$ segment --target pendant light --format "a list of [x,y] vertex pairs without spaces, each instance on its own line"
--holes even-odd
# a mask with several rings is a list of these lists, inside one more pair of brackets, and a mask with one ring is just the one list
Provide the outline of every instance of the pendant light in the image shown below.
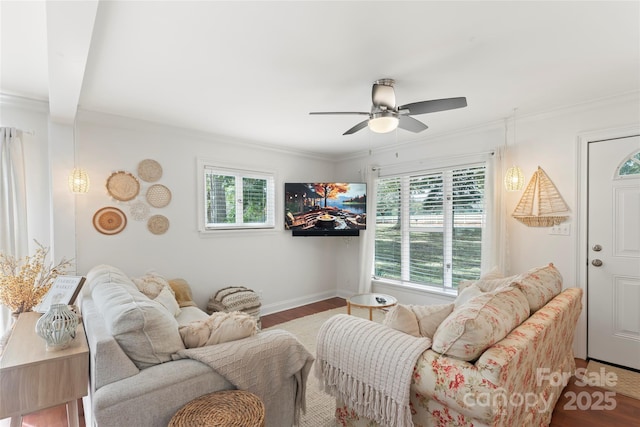
[[75,135],[75,121],[74,119],[73,134],[74,164],[74,168],[71,172],[68,177],[68,184],[70,191],[76,194],[83,194],[89,192],[90,182],[89,177],[87,171],[83,168],[76,167],[77,163],[77,157]]
[[[519,191],[523,189],[524,183],[524,176],[522,171],[520,167],[515,164],[506,171],[504,182],[507,191]],[[516,109],[514,108],[514,117],[513,134],[514,146],[516,143]]]

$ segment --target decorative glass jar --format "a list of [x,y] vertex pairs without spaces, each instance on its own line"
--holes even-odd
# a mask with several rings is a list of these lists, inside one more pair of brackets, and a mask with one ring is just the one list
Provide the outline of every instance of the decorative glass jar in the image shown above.
[[75,337],[78,324],[78,315],[71,310],[66,304],[53,304],[48,311],[39,318],[36,324],[36,333],[46,341],[46,347],[47,351],[55,351],[62,350],[68,347],[71,342]]

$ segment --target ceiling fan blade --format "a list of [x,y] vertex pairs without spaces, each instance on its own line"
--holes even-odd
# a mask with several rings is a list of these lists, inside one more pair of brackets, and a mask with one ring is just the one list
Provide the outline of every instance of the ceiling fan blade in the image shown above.
[[368,115],[371,113],[367,112],[311,112],[308,114],[313,115]]
[[421,122],[409,116],[399,116],[399,122],[398,127],[416,133],[426,130],[428,126]]
[[466,97],[458,97],[456,98],[450,98],[425,101],[407,104],[398,107],[398,111],[404,110],[408,110],[410,115],[416,115],[448,110],[466,107],[467,105]]
[[349,135],[354,133],[368,126],[368,120],[366,120],[359,123],[348,130],[342,135]]

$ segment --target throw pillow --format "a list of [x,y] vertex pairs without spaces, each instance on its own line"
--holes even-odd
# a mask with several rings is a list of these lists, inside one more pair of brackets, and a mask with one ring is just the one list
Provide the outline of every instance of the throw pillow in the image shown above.
[[208,319],[202,320],[197,320],[179,328],[180,335],[186,348],[192,348],[218,344],[248,337],[257,334],[257,323],[255,318],[245,313],[239,312],[233,312],[229,313],[221,312],[211,314]]
[[410,307],[417,319],[421,336],[430,338],[432,339],[439,325],[450,315],[454,308],[454,303],[448,303],[450,304],[427,305],[428,306],[412,305]]
[[198,307],[195,303],[192,298],[192,294],[191,289],[188,283],[183,279],[174,279],[167,281],[175,294],[175,297],[180,307],[190,307],[188,306]]
[[527,299],[521,291],[514,287],[505,287],[476,297],[456,309],[440,324],[435,333],[433,340],[432,349],[436,352],[467,361],[475,360],[488,348],[501,340],[518,325],[529,317],[530,312]]
[[131,279],[141,292],[148,297],[153,300],[159,295],[162,289],[169,286],[169,284],[165,278],[158,274],[154,272],[149,272],[144,275],[140,277]]
[[383,324],[391,328],[416,337],[420,337],[420,331],[418,322],[416,317],[412,310],[406,306],[399,304],[398,305],[391,307],[387,313],[383,321]]
[[563,280],[560,273],[551,262],[548,266],[534,268],[521,275],[515,280],[515,284],[523,293],[527,299],[531,312],[535,312],[541,308],[549,301],[561,292]]
[[[479,280],[487,280],[500,279],[504,277],[504,276],[497,266],[494,266],[492,269],[485,273],[480,276]],[[467,287],[477,282],[473,280],[461,280],[458,285],[458,291],[459,293]]]
[[500,288],[509,286],[521,276],[519,275],[508,276],[508,277],[493,279],[482,279],[475,281],[468,281],[466,286],[461,287],[459,284],[458,291],[461,292],[470,286],[475,285],[483,292],[490,292]]
[[164,306],[175,318],[182,312],[175,297],[174,293],[168,285],[162,289],[158,295],[154,300]]
[[475,283],[467,287],[461,291],[460,290],[458,295],[454,302],[454,307],[456,308],[470,300],[475,297],[482,294],[483,292],[476,283]]

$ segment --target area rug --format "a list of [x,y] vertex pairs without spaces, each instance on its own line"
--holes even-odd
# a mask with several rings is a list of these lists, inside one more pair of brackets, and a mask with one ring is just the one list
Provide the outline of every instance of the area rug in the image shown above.
[[[307,412],[302,415],[300,427],[334,427],[335,399],[324,392],[312,369],[308,378],[306,397]],[[329,310],[276,325],[264,330],[275,329],[283,329],[293,333],[314,356],[316,355],[316,336],[321,325],[332,316],[339,314],[346,314],[346,306]],[[369,313],[368,309],[353,307],[351,314],[368,320]],[[373,321],[382,322],[385,313],[379,310],[373,310]]]
[[[598,385],[603,388],[625,396],[640,400],[640,373],[633,371],[601,363],[591,360],[587,366],[587,379],[596,378],[602,378],[602,371],[606,375]],[[606,378],[612,378],[616,381],[609,381],[616,384],[608,384]],[[610,373],[616,374],[614,378]]]

